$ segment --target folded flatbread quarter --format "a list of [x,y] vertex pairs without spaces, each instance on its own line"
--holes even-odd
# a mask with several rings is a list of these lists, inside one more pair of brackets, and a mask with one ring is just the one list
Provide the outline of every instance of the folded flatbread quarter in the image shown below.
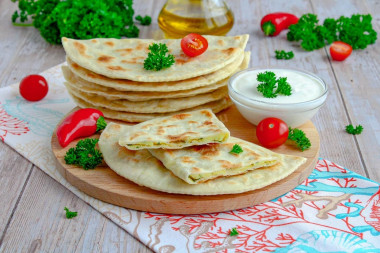
[[[197,146],[193,146],[182,149],[170,150],[172,149],[154,149],[148,150],[151,154],[163,163],[166,168],[173,172],[173,174],[190,184],[197,184],[220,177],[242,174],[254,169],[273,165],[278,162],[280,158],[276,153],[257,145],[231,136],[225,143],[217,144],[209,144]],[[243,152],[237,154],[230,152],[235,145],[239,145]]]
[[185,147],[196,145],[201,145],[209,143],[223,143],[229,138],[230,134],[229,130],[224,125],[215,115],[210,109],[204,109],[200,110],[177,114],[170,116],[157,118],[132,126],[119,140],[119,144],[126,147],[131,150],[164,148],[171,149],[179,149]]

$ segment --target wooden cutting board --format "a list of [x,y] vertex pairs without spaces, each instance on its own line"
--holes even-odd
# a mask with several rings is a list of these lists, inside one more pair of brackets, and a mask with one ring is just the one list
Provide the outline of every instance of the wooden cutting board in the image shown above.
[[[138,185],[118,175],[105,165],[96,168],[92,170],[85,170],[79,167],[68,165],[64,162],[64,157],[68,149],[75,146],[79,139],[71,143],[63,149],[59,144],[54,130],[51,142],[53,151],[59,164],[59,170],[66,180],[74,186],[88,195],[108,203],[124,207],[142,211],[177,214],[193,214],[217,212],[239,209],[262,203],[283,195],[303,182],[310,174],[317,163],[320,145],[318,132],[310,120],[300,127],[306,134],[312,144],[310,149],[302,152],[298,149],[289,141],[272,151],[280,153],[301,156],[307,158],[307,162],[286,178],[264,188],[239,194],[229,194],[209,196],[199,196],[176,194],[170,194],[153,190]],[[223,122],[230,131],[233,136],[258,144],[255,132],[255,126],[245,120],[234,106],[217,114],[218,118]],[[98,138],[98,134],[91,136]],[[108,122],[113,121],[107,119]]]

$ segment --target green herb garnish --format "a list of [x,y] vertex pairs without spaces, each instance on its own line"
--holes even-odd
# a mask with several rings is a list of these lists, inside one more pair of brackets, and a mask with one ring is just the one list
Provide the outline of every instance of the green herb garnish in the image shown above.
[[97,121],[96,123],[97,129],[96,127],[96,132],[97,132],[101,130],[106,129],[104,128],[108,125],[107,124],[103,116],[100,116]]
[[102,163],[102,153],[97,149],[95,147],[99,139],[96,139],[88,138],[86,139],[80,140],[74,148],[70,148],[67,152],[64,158],[66,164],[72,164],[77,165],[82,167],[86,170],[95,168],[98,165]]
[[243,152],[243,150],[240,145],[236,144],[235,144],[229,153],[234,154],[239,154]]
[[168,49],[166,44],[161,43],[157,44],[158,43],[154,43],[150,45],[149,46],[149,50],[152,51],[148,53],[148,57],[145,59],[144,64],[144,68],[147,70],[153,70],[158,71],[164,68],[167,68],[174,64],[175,62],[174,56],[170,54],[166,55],[168,53]]
[[77,212],[73,212],[69,211],[70,210],[66,207],[64,207],[64,209],[66,212],[66,218],[70,219],[77,216]]
[[354,128],[352,124],[348,125],[346,127],[346,132],[353,135],[361,134],[363,130],[363,127],[360,125],[358,125],[355,127]]
[[141,25],[142,25],[146,26],[151,24],[151,17],[147,15],[143,17],[140,15],[139,15],[134,18],[138,21],[140,21]]
[[[99,0],[95,1],[91,0],[19,0],[18,5],[19,10],[14,12],[12,16],[12,21],[15,26],[33,26],[38,29],[42,37],[48,42],[52,44],[61,44],[61,38],[66,37],[76,39],[107,38],[138,37],[139,33],[139,29],[134,24],[133,19],[134,11],[132,7],[134,1],[130,0]],[[22,23],[15,23],[18,21]],[[16,2],[17,0],[11,0]]]
[[317,16],[309,13],[309,14],[302,15],[297,24],[289,25],[289,31],[286,38],[290,41],[301,41],[301,47],[308,51],[310,51],[324,47],[326,44],[330,44],[335,41],[342,41],[351,45],[353,49],[363,49],[367,47],[367,45],[375,43],[378,35],[371,25],[372,17],[370,14],[364,15],[355,14],[350,17],[346,17],[342,16],[337,19],[327,18],[320,26]]
[[290,96],[292,91],[292,89],[290,85],[287,81],[287,77],[281,77],[277,79],[276,78],[275,73],[270,71],[265,71],[267,72],[259,73],[257,76],[257,81],[262,82],[257,86],[257,90],[262,93],[264,97],[270,98],[274,98],[277,97],[277,94],[281,94],[286,96]]
[[230,235],[229,233],[230,236],[235,236],[239,235],[239,233],[236,228],[232,228],[230,231]]
[[293,51],[291,51],[287,52],[283,50],[279,51],[281,50],[275,50],[276,58],[277,59],[281,59],[288,60],[293,58],[294,56],[294,55]]
[[289,127],[289,132],[288,139],[296,142],[297,147],[303,151],[310,148],[311,147],[311,143],[309,139],[307,138],[305,133],[301,130],[296,128],[292,129],[294,128]]

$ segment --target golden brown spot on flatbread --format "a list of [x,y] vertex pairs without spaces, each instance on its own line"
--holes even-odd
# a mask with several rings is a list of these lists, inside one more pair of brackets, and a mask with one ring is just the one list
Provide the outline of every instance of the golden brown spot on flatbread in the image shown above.
[[141,127],[143,129],[148,129],[154,125],[152,124],[148,124]]
[[137,50],[141,50],[146,48],[146,44],[144,43],[138,43],[135,49]]
[[208,144],[202,145],[192,146],[192,148],[195,152],[199,153],[203,156],[217,156],[219,153],[219,144],[215,143],[210,143],[212,144]]
[[131,139],[129,140],[132,140],[140,136],[145,135],[147,134],[143,132],[137,132],[129,138]]
[[168,125],[164,127],[167,128],[173,128],[174,126],[174,128],[178,126],[175,125]]
[[198,122],[196,121],[188,121],[189,124],[198,124]]
[[81,68],[78,64],[74,63],[73,62],[72,67],[75,69],[80,69]]
[[159,135],[163,135],[165,132],[165,130],[163,126],[159,126],[157,130],[157,133],[155,134]]
[[186,132],[178,135],[169,135],[167,136],[169,140],[171,140],[173,142],[179,142],[185,140],[187,135],[192,134],[198,135],[197,134],[199,133],[188,131],[190,132]]
[[114,130],[118,130],[122,127],[121,126],[117,124],[113,124],[112,126],[111,124],[111,129]]
[[68,40],[65,36],[62,40],[65,42],[69,41]]
[[172,116],[173,119],[182,120],[186,118],[191,117],[191,114],[183,113],[181,114],[179,114]]
[[122,60],[121,62],[123,63],[134,64],[138,63],[140,59],[143,59],[143,57],[133,57],[135,58],[131,58],[130,60]]
[[122,52],[129,52],[129,53],[133,51],[133,49],[131,48],[125,48],[123,49],[119,49],[115,51]]
[[201,172],[201,169],[196,167],[192,167],[191,172],[192,173],[197,173]]
[[193,161],[191,157],[185,156],[183,157],[182,158],[182,162],[185,163],[195,163],[195,161]]
[[108,46],[114,47],[112,46],[114,46],[114,42],[110,41],[108,41],[104,43]]
[[213,122],[209,121],[205,121],[201,124],[204,125],[208,126],[213,124]]
[[74,47],[78,50],[79,54],[84,56],[85,54],[86,46],[81,43],[77,41],[74,42]]
[[205,110],[201,111],[202,114],[209,118],[212,118],[212,113],[211,112],[207,110]]
[[[130,150],[124,147],[120,147],[122,148],[119,148],[118,157],[122,157],[125,158],[127,156],[133,156],[135,155],[137,151],[135,150]],[[117,143],[116,145],[118,145]]]
[[107,139],[110,138],[111,135],[107,133],[103,133],[103,138]]
[[218,160],[218,161],[221,165],[221,167],[227,169],[231,169],[236,168],[241,166],[238,164],[234,164],[229,161],[225,160]]
[[99,62],[103,62],[107,63],[113,60],[114,58],[115,57],[104,55],[103,55],[99,57],[98,60]]
[[120,66],[107,66],[108,69],[113,70],[126,70]]
[[219,40],[217,41],[218,45],[223,46],[224,46],[224,41],[223,40]]
[[228,55],[228,56],[233,54],[237,49],[235,48],[230,48],[222,50],[222,53]]
[[95,39],[92,39],[91,41],[92,43],[96,43],[99,42]]

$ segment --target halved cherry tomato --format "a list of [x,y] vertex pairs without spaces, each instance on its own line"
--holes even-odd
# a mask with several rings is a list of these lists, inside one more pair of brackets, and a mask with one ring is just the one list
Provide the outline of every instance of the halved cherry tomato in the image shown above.
[[286,142],[288,138],[289,130],[287,124],[282,120],[277,118],[271,117],[267,118],[266,118],[259,122],[256,129],[256,135],[261,145],[267,148],[274,148],[279,146]]
[[333,42],[330,48],[330,52],[332,59],[338,61],[342,61],[346,59],[351,53],[353,49],[352,49],[351,45],[341,41],[335,41],[337,42]]
[[181,47],[184,53],[189,56],[192,57],[198,56],[205,52],[208,48],[208,44],[207,39],[202,36],[198,34],[192,33],[190,33],[181,40]]
[[19,86],[19,91],[22,97],[27,100],[30,101],[38,101],[44,98],[48,92],[48,84],[46,80],[43,76],[39,75],[29,75],[22,79]]

